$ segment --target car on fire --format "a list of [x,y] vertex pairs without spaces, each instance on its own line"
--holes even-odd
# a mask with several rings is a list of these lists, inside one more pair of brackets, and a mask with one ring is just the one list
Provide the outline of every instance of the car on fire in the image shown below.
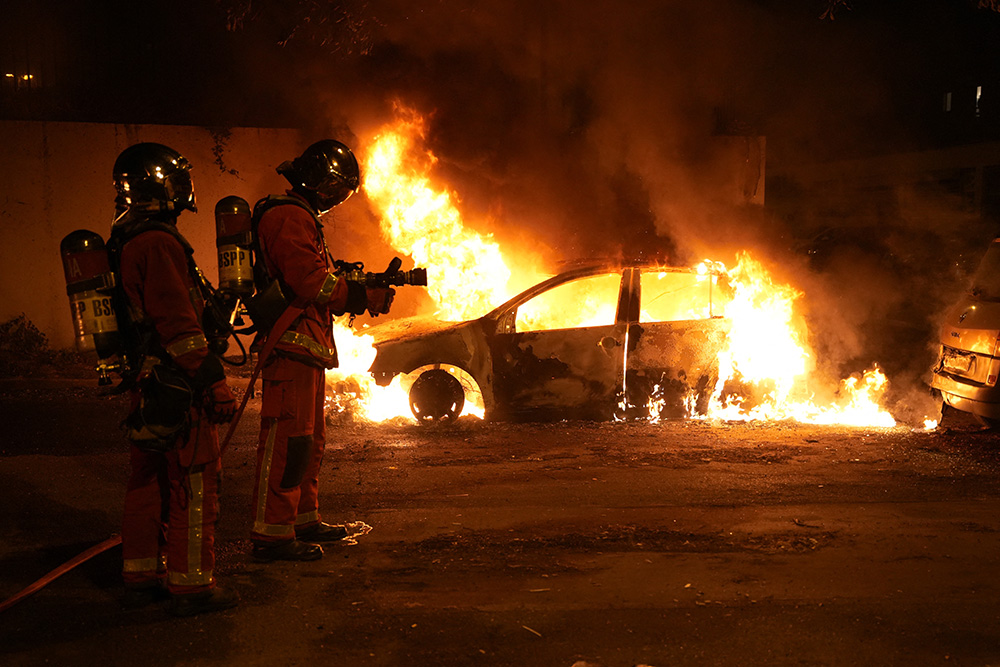
[[1000,236],[992,242],[974,274],[971,286],[945,314],[940,331],[940,345],[938,357],[932,373],[931,387],[939,393],[945,405],[971,414],[983,425],[995,428],[1000,425],[1000,327]]
[[639,417],[675,418],[705,411],[718,374],[718,355],[729,329],[729,321],[720,314],[729,295],[724,273],[705,264],[699,268],[673,267],[652,263],[598,262],[574,266],[526,290],[481,317],[453,324],[430,318],[406,318],[370,328],[377,354],[369,370],[379,385],[388,385],[396,375],[404,374],[412,413],[422,423],[454,421],[470,398],[480,402],[484,419],[512,421],[574,419],[603,420]]

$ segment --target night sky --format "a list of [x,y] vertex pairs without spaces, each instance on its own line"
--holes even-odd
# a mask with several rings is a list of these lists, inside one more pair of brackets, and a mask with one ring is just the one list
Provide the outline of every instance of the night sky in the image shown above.
[[204,0],[82,3],[65,0],[7,0],[0,29],[0,58],[5,72],[37,73],[33,95],[14,95],[7,84],[0,113],[6,118],[235,126],[329,127],[331,123],[359,123],[359,117],[385,115],[388,101],[399,96],[438,114],[438,141],[471,154],[507,143],[526,124],[542,126],[524,141],[582,136],[604,122],[615,122],[625,134],[656,119],[669,121],[687,135],[712,122],[713,107],[734,108],[741,125],[767,135],[788,155],[820,158],[937,141],[922,118],[948,88],[999,78],[994,46],[1000,42],[1000,15],[969,2],[856,0],[832,20],[820,19],[825,0],[705,0],[701,2],[484,2],[480,3],[379,1],[371,2]]

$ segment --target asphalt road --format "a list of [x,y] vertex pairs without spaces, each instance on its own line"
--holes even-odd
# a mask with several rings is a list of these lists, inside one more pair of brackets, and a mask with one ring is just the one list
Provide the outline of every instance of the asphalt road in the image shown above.
[[[0,665],[310,665],[615,667],[641,665],[1000,665],[1000,488],[1000,437],[957,417],[936,432],[677,422],[658,424],[486,424],[473,420],[445,430],[399,424],[331,426],[321,490],[325,519],[366,522],[373,529],[354,544],[333,545],[317,563],[255,564],[247,558],[257,401],[253,399],[225,461],[218,571],[219,583],[239,590],[243,604],[232,611],[176,620],[156,606],[129,612],[121,610],[120,547],[97,556],[0,614]],[[121,400],[94,397],[93,382],[0,382],[0,600],[6,599],[73,556],[118,532],[128,457],[117,427]]]

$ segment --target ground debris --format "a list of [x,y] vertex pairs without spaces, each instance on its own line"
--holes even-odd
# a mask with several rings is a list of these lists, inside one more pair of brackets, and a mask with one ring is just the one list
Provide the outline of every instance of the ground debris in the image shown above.
[[372,526],[369,525],[362,521],[356,521],[343,524],[347,531],[347,536],[340,541],[341,544],[352,545],[358,545],[357,538],[367,534],[372,531]]

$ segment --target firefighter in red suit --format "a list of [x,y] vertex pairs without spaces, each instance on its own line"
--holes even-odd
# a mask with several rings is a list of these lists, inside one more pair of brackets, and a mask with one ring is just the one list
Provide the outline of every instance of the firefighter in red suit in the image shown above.
[[357,160],[344,143],[325,139],[308,147],[301,156],[280,165],[277,169],[292,185],[285,195],[269,196],[256,204],[254,214],[258,257],[256,282],[259,293],[276,282],[286,302],[305,309],[280,336],[271,357],[263,361],[261,422],[253,499],[252,555],[257,562],[315,560],[323,556],[321,543],[339,541],[348,534],[344,526],[323,522],[319,509],[318,478],[325,447],[325,371],[338,365],[332,330],[332,316],[367,311],[373,315],[388,312],[394,293],[391,288],[368,288],[336,276],[318,217],[344,201],[359,188],[360,175]]
[[[204,306],[190,246],[175,228],[177,216],[185,209],[196,211],[189,162],[174,150],[159,144],[141,143],[122,151],[114,166],[118,213],[107,248],[121,286],[116,307],[129,368],[124,377],[135,379],[132,410],[126,421],[129,438],[131,471],[125,497],[122,539],[126,607],[134,607],[170,598],[169,613],[180,616],[231,608],[239,602],[235,591],[217,587],[214,576],[214,529],[217,518],[221,460],[216,424],[232,420],[236,403],[227,385],[220,360],[209,348],[202,322]],[[170,393],[178,387],[191,392]]]

